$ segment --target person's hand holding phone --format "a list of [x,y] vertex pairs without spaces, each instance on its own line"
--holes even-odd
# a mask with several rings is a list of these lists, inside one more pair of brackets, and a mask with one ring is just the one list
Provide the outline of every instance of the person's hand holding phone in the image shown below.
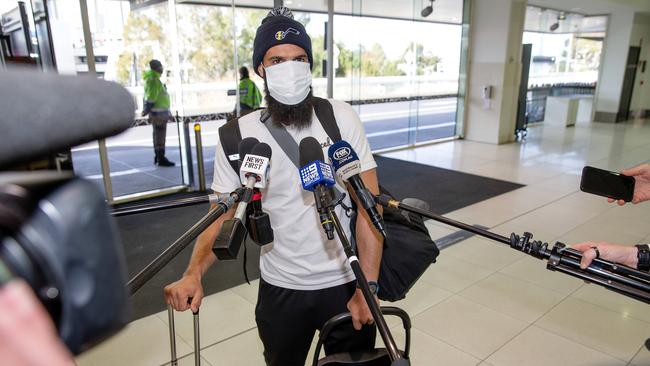
[[[634,205],[645,201],[650,200],[650,164],[645,163],[634,167],[623,170],[621,174],[635,178],[635,184],[632,202]],[[623,200],[616,200],[611,198],[607,201],[611,203],[616,201],[621,206],[627,203]]]

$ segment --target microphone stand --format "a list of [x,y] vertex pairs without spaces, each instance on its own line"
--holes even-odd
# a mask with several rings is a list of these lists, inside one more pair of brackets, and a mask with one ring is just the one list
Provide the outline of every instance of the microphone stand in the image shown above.
[[377,203],[385,207],[398,209],[414,213],[435,220],[507,245],[516,250],[523,252],[541,260],[547,260],[547,269],[564,273],[581,279],[585,281],[595,283],[613,291],[646,303],[650,304],[650,274],[630,267],[600,259],[595,259],[590,266],[583,270],[579,267],[582,256],[581,252],[571,248],[560,242],[556,242],[550,250],[548,243],[537,240],[532,240],[533,234],[526,232],[521,236],[513,233],[508,238],[486,230],[447,218],[429,211],[406,205],[387,195],[380,195],[375,197]]
[[327,208],[331,220],[334,226],[336,232],[341,242],[349,263],[356,277],[358,288],[359,286],[368,305],[391,360],[391,366],[406,366],[410,365],[410,361],[404,358],[398,348],[394,340],[377,302],[370,289],[366,278],[362,270],[357,256],[349,241],[337,216],[334,209],[341,201],[343,196],[336,201],[331,200],[331,196],[327,194],[319,197],[322,205]]
[[241,200],[245,188],[239,188],[231,193],[229,197],[223,198],[218,202],[216,207],[213,208],[195,224],[182,235],[164,251],[129,281],[127,285],[132,296],[152,278],[177,255],[191,243],[195,238],[235,204]]

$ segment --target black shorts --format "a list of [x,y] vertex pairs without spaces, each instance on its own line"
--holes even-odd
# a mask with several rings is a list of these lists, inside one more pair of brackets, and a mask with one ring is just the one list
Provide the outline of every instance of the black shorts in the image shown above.
[[[270,285],[260,278],[260,283],[256,311],[256,319],[259,334],[264,346],[264,355],[267,365],[274,366],[305,366],[305,361],[316,330],[320,330],[325,323],[333,316],[348,311],[347,303],[354,293],[356,288],[355,281],[342,285],[319,290],[292,290]],[[376,334],[376,329],[374,325],[366,325],[359,331],[354,330],[351,322],[337,328],[331,332],[324,345],[326,354],[330,354],[360,350],[374,349]]]

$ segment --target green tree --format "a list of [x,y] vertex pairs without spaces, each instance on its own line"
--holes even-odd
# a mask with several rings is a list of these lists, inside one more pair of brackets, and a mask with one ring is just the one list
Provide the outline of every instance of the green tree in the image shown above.
[[423,44],[415,44],[416,60],[416,75],[419,76],[438,71],[438,65],[441,61],[441,57],[437,56],[430,52],[425,52]]
[[374,43],[368,51],[362,44],[361,49],[361,76],[394,76],[405,75],[405,73],[398,68],[399,60],[391,60],[387,59],[385,52],[380,44]]
[[323,77],[323,69],[322,65],[323,61],[327,59],[326,51],[324,49],[324,36],[320,35],[319,36],[312,38],[312,47],[313,65],[312,76],[315,78]]
[[226,13],[231,9],[219,7],[199,7],[187,6],[177,13],[178,23],[183,25],[182,30],[179,34],[180,57],[183,68],[183,79],[188,82],[205,82],[223,79],[228,72],[233,73],[234,67],[233,62],[234,52],[232,15]]
[[[140,72],[141,76],[142,71],[148,69],[148,63],[153,58],[156,50],[163,55],[162,60],[163,64],[167,64],[171,58],[171,54],[168,40],[162,25],[166,16],[166,8],[158,6],[150,9],[146,12],[135,11],[130,13],[123,30],[123,34],[124,50],[118,57],[116,68],[116,81],[124,85],[128,85],[132,76],[139,82],[135,76],[139,75],[131,75],[133,71]],[[137,70],[132,70],[134,65]]]

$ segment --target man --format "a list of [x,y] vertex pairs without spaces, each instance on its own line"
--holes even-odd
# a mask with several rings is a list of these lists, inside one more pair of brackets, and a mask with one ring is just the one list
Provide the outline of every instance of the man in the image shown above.
[[[587,268],[595,258],[600,258],[643,270],[650,271],[650,255],[647,244],[631,246],[601,242],[592,242],[592,241],[576,244],[572,247],[583,252],[583,256],[581,262],[581,268]],[[623,170],[620,174],[635,177],[635,185],[632,203],[635,204],[650,200],[650,164],[645,163],[629,169]],[[626,203],[622,199],[616,202],[621,206]],[[615,199],[607,199],[610,203],[614,203]]]
[[144,106],[142,116],[149,115],[149,121],[153,128],[153,142],[155,155],[153,163],[163,167],[168,167],[175,166],[175,163],[169,160],[165,156],[165,145],[167,122],[172,119],[170,109],[170,99],[165,86],[160,80],[162,74],[164,69],[162,63],[156,59],[152,59],[149,64],[151,70],[145,72],[143,78],[145,83],[144,88]]
[[239,70],[240,75],[239,92],[240,116],[245,115],[260,107],[262,95],[256,85],[249,77],[249,72],[247,67],[243,66]]
[[[375,331],[372,316],[360,290],[356,289],[355,278],[338,239],[328,240],[321,227],[312,193],[303,191],[297,169],[261,122],[261,111],[255,111],[237,120],[242,138],[253,137],[270,145],[273,151],[269,184],[262,192],[262,203],[270,218],[274,233],[274,242],[262,247],[260,260],[261,276],[256,315],[259,335],[264,345],[264,356],[268,365],[280,366],[304,365],[315,331],[333,316],[349,310],[353,318],[353,326],[344,327],[330,336],[325,348],[327,354],[374,348]],[[266,122],[282,126],[298,142],[309,135],[315,137],[326,150],[329,145],[329,138],[313,112],[311,90],[311,68],[313,63],[311,41],[302,24],[294,20],[287,8],[275,8],[263,21],[257,31],[254,43],[253,65],[256,71],[265,81],[266,99],[271,120]],[[181,279],[165,288],[166,301],[177,310],[198,310],[203,294],[201,283],[202,276],[216,258],[210,248],[224,220],[232,218],[235,211],[231,209],[198,237],[189,266]],[[359,156],[362,169],[361,177],[370,191],[379,193],[375,165],[360,119],[348,104],[332,100],[331,104],[343,139],[350,143]],[[368,281],[377,281],[382,247],[381,236],[374,228],[364,210],[360,210],[356,222],[355,237],[361,266]],[[212,189],[216,192],[227,193],[242,185],[229,163],[222,146],[218,145],[215,160],[215,177]],[[338,206],[336,211],[349,236],[350,220]],[[186,303],[189,297],[194,298],[190,306]],[[345,189],[339,181],[339,189]]]

